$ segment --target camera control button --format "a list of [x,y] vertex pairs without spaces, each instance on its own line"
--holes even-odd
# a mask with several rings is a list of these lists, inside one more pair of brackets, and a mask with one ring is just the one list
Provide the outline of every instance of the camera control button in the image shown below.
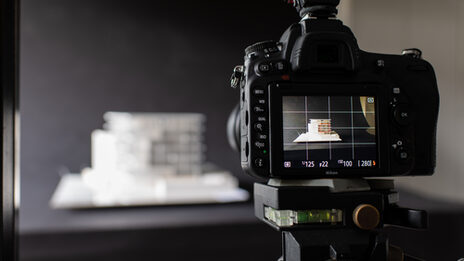
[[269,72],[271,68],[269,64],[265,63],[261,64],[258,67],[258,68],[261,73],[265,73]]
[[403,140],[399,139],[397,139],[397,141],[396,139],[392,145],[392,148],[396,150],[397,149],[401,149],[405,143]]
[[282,72],[286,70],[286,66],[284,62],[283,61],[279,61],[274,64],[274,69],[279,72]]
[[254,112],[259,113],[265,112],[265,111],[264,107],[260,106],[255,106],[254,108]]
[[256,88],[258,89],[254,89],[253,92],[255,95],[264,95],[265,93],[264,89],[262,89]]
[[411,122],[411,118],[410,111],[407,105],[403,104],[399,104],[394,110],[394,115],[393,115],[396,122],[401,125],[407,125]]
[[258,102],[260,104],[266,104],[266,100],[264,99],[259,99]]
[[256,158],[254,161],[255,166],[259,168],[263,168],[265,166],[265,162],[264,159],[260,158]]
[[261,122],[266,122],[267,120],[267,118],[263,116],[259,117],[258,116],[258,121]]
[[254,144],[256,148],[261,149],[265,148],[265,143],[263,142],[255,142]]
[[404,96],[400,95],[395,95],[392,99],[392,100],[391,104],[396,106],[396,104],[401,104],[399,105],[403,104],[408,103],[408,99]]
[[267,140],[267,135],[265,134],[259,134],[258,137],[260,140]]
[[264,124],[259,122],[254,124],[254,129],[257,131],[262,131],[260,132],[264,131]]
[[403,149],[398,150],[396,154],[397,159],[401,161],[402,162],[407,162],[410,158],[410,152],[409,154],[408,150],[403,148]]

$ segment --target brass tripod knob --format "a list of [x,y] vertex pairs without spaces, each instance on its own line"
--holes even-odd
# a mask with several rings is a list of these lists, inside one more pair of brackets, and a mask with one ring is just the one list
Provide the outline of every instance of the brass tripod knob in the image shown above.
[[357,207],[353,212],[353,220],[357,227],[364,230],[371,230],[377,227],[380,221],[380,213],[377,208],[369,204],[362,204]]

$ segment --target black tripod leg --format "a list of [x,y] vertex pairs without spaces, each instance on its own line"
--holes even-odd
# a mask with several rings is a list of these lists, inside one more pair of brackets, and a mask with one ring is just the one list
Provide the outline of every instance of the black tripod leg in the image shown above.
[[[285,231],[282,233],[283,237],[283,256],[282,261],[310,261],[333,260],[360,260],[365,261],[369,260],[382,261],[387,261],[386,256],[387,251],[381,251],[371,259],[372,253],[372,244],[370,244],[372,237],[370,233],[358,230],[346,229],[317,229],[304,231]],[[381,258],[381,253],[385,254]]]
[[422,259],[421,259],[405,254],[401,248],[391,245],[389,247],[388,257],[388,261],[426,261]]
[[[371,254],[368,260],[377,261],[390,261],[389,258],[387,259],[388,253],[389,255],[388,246],[388,238],[383,234],[374,234],[372,235],[371,236]],[[402,261],[402,259],[397,260]],[[391,260],[395,260],[396,261],[396,259]]]

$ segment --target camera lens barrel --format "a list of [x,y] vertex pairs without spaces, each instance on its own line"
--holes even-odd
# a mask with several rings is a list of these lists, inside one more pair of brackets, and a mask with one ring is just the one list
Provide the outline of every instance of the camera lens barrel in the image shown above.
[[229,117],[227,124],[227,136],[229,144],[233,150],[238,151],[240,150],[240,104],[237,104],[232,111]]

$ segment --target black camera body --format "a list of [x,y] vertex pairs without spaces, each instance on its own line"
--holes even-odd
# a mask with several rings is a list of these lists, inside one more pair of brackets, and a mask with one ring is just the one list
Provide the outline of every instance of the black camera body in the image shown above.
[[323,15],[316,17],[307,14],[302,21],[289,27],[278,42],[269,41],[258,43],[246,48],[244,66],[237,66],[232,77],[232,85],[240,86],[240,105],[229,120],[229,137],[240,150],[242,168],[250,175],[265,178],[292,179],[382,177],[386,176],[433,175],[436,163],[436,133],[439,105],[439,95],[433,67],[422,58],[419,49],[406,49],[401,56],[371,53],[360,50],[355,37],[351,30],[340,21]]

